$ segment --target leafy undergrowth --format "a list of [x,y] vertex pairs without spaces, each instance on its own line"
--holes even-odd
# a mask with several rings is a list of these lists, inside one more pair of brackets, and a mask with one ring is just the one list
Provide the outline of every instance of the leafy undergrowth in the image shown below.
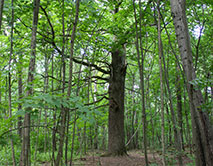
[[[104,152],[99,151],[89,152],[88,152],[86,156],[78,157],[74,159],[73,164],[75,166],[145,166],[145,158],[143,153],[140,153],[142,152],[138,150],[134,150],[132,151],[128,151],[128,156],[120,157],[100,157]],[[152,166],[158,166],[162,165],[161,158],[160,154],[156,152],[154,153],[150,153],[149,151],[148,155],[149,165]],[[167,165],[171,165],[173,166],[178,165],[177,163],[177,159],[173,156],[171,155],[167,155]],[[189,156],[185,155],[183,157],[183,162],[185,166],[190,166],[194,165],[193,161]],[[50,166],[50,164],[48,163],[43,163],[39,166]]]

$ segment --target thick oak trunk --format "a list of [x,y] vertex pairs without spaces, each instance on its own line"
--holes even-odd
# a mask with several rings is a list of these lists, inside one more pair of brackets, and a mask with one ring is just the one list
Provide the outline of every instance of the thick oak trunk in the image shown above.
[[110,76],[109,89],[109,107],[108,134],[108,150],[110,155],[122,155],[126,154],[125,144],[124,123],[124,97],[125,77],[126,73],[125,56],[125,52],[124,48],[118,48],[115,50],[113,50],[112,55],[111,72]]

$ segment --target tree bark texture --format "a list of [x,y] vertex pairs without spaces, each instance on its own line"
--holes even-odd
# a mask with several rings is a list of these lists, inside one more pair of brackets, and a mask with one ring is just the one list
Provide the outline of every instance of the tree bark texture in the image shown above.
[[195,145],[196,161],[196,166],[212,165],[213,161],[213,136],[212,125],[209,120],[208,114],[202,109],[203,99],[202,95],[200,90],[195,89],[193,84],[189,83],[196,78],[195,71],[193,64],[192,51],[190,42],[190,38],[188,28],[185,10],[185,0],[170,0],[171,4],[171,9],[176,35],[181,56],[183,67],[187,82],[187,89],[189,97],[190,104],[190,108],[192,120],[192,124],[193,140]]
[[[126,154],[125,141],[124,120],[124,104],[125,86],[126,66],[125,61],[126,57],[126,53],[124,44],[116,44],[112,49],[111,53],[112,57],[112,60],[110,66],[110,70],[109,87],[108,91],[109,95],[109,105],[108,126],[108,151],[109,155],[115,156],[124,155]],[[114,12],[115,14],[119,11],[119,7],[122,3],[116,3]],[[120,39],[116,39],[116,35],[115,37],[115,41]],[[116,18],[115,21],[117,21]]]
[[112,51],[112,56],[111,71],[109,85],[109,107],[108,132],[108,150],[109,154],[114,155],[122,155],[126,154],[125,144],[124,123],[124,97],[125,77],[126,73],[125,54],[125,49],[124,47],[122,48],[116,48],[116,49]]

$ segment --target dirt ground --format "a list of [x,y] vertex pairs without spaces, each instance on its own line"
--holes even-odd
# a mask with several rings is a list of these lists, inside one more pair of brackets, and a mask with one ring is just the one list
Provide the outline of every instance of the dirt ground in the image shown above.
[[[100,157],[100,153],[98,154],[94,152],[95,153],[90,153],[86,156],[79,158],[78,158],[74,160],[72,165],[75,166],[145,166],[145,158],[141,152],[139,151],[129,151],[128,154],[128,156],[120,157]],[[161,166],[162,164],[160,155],[156,153],[149,153],[148,156],[149,164],[152,166]],[[184,166],[191,165],[192,161],[192,160],[187,157],[183,157],[183,160]],[[175,159],[173,157],[173,164],[167,164],[173,166],[177,165],[178,164],[174,164]],[[45,163],[39,166],[48,166],[51,164]]]
[[[128,156],[120,157],[99,157],[95,155],[93,156],[87,156],[83,158],[78,159],[80,160],[74,162],[74,166],[82,165],[83,166],[145,166],[145,157],[142,155],[140,151],[130,151],[129,153],[128,151]],[[157,153],[155,154],[148,154],[148,156],[149,164],[153,166],[161,166],[161,158]],[[189,158],[185,157],[183,159],[184,165],[187,165],[192,162]],[[173,163],[172,165],[174,165]]]

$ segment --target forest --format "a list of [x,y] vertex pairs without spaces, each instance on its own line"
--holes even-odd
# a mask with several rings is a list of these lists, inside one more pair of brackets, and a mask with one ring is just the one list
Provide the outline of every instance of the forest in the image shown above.
[[213,22],[212,17],[213,1],[208,0],[96,0],[0,0],[0,166],[70,166],[74,165],[99,166],[159,166],[212,166],[213,162],[213,50]]

